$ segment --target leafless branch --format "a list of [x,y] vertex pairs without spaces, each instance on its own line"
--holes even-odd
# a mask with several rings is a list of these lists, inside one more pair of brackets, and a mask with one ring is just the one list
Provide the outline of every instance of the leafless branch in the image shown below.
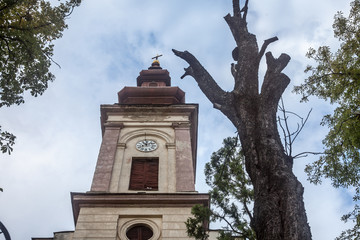
[[293,138],[293,143],[297,137],[302,130],[306,123],[312,111],[312,109],[310,109],[305,119],[305,121],[302,117],[301,120],[300,129],[297,131],[296,132],[295,136]]
[[246,19],[248,11],[248,4],[249,0],[246,0],[245,4],[241,11],[242,13],[243,11],[243,18],[246,22]]
[[240,17],[240,7],[239,0],[233,0],[233,13],[234,15],[232,16]]
[[191,67],[189,66],[188,68],[184,68],[185,72],[181,77],[181,79],[185,78],[187,76],[192,76],[193,78],[193,71]]
[[278,40],[278,38],[276,37],[275,37],[265,40],[262,46],[258,56],[258,61],[260,62],[261,59],[265,52],[267,47],[268,47],[268,45]]
[[282,107],[279,107],[283,114],[285,126],[285,130],[287,134],[287,135],[284,137],[288,139],[288,143],[289,149],[288,155],[291,156],[292,152],[292,140],[289,128],[288,121],[287,122],[288,118],[286,115],[286,113],[282,97],[281,98],[281,102],[280,100],[281,106]]
[[288,148],[288,144],[286,131],[282,123],[283,119],[281,119],[278,115],[278,122],[281,129],[283,133],[284,145],[284,147],[286,155],[288,155],[289,157]]
[[306,157],[309,155],[307,154],[318,155],[325,154],[322,152],[303,152],[298,154],[294,156],[293,155],[293,159],[299,158]]
[[44,52],[43,53],[49,60],[55,64],[61,69],[60,63],[59,65],[55,60],[54,62],[53,58]]
[[[281,119],[278,115],[278,122],[281,129],[283,133],[284,145],[285,152],[287,156],[292,156],[292,152],[293,144],[307,122],[312,111],[312,109],[310,109],[310,110],[305,118],[305,119],[293,112],[289,111],[286,110],[284,104],[283,100],[281,97],[280,102],[278,107],[280,112],[281,112],[283,116]],[[288,122],[289,114],[290,114],[300,119],[300,123],[297,123],[297,127],[295,131],[291,132]],[[298,157],[303,154],[299,154],[292,158]],[[309,153],[311,152],[306,152]]]
[[190,52],[186,51],[181,52],[173,49],[174,54],[179,57],[185,60],[189,65],[189,67],[184,69],[185,71],[181,78],[183,78],[188,75],[194,78],[198,84],[200,88],[212,103],[221,106],[225,107],[231,97],[228,93],[221,89],[221,88],[207,71],[200,63]]

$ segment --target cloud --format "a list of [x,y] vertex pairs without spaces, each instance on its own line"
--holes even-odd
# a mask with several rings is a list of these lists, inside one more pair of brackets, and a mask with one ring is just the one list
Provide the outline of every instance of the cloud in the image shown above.
[[[5,189],[0,195],[1,220],[7,227],[14,239],[26,239],[51,236],[53,232],[74,229],[69,192],[74,191],[85,192],[89,190],[101,140],[99,105],[117,103],[117,93],[123,86],[134,86],[139,72],[149,66],[154,55],[163,54],[161,65],[169,70],[173,86],[180,86],[186,93],[187,103],[200,103],[197,179],[197,190],[204,192],[207,188],[204,182],[203,166],[210,158],[211,153],[221,146],[223,138],[234,135],[235,129],[219,111],[215,110],[190,77],[180,80],[186,63],[172,54],[171,49],[188,50],[197,57],[224,89],[230,90],[233,86],[230,73],[231,53],[235,43],[223,17],[231,11],[231,1],[210,0],[186,1],[167,1],[109,0],[105,1],[83,1],[82,5],[74,11],[69,20],[69,27],[62,38],[56,41],[54,59],[61,64],[61,70],[54,65],[52,69],[57,78],[43,96],[36,98],[26,95],[26,101],[24,105],[0,109],[1,125],[18,136],[14,152],[11,156],[1,155],[0,186]],[[269,1],[250,1],[249,28],[258,37],[259,47],[265,39],[278,36],[280,40],[268,47],[277,57],[284,51],[293,58],[285,71],[292,80],[292,84],[298,84],[306,77],[302,71],[308,63],[304,55],[309,47],[327,44],[336,47],[331,28],[333,17],[337,10],[348,10],[349,1],[326,0],[308,1],[273,0]],[[345,226],[338,219],[349,207],[347,198],[327,183],[320,187],[308,184],[303,170],[304,164],[310,160],[298,159],[294,170],[305,186],[305,204],[314,239],[331,239],[338,235]],[[287,107],[304,116],[312,106],[314,110],[307,126],[296,144],[296,152],[322,149],[320,142],[327,129],[318,126],[323,114],[331,110],[328,104],[313,98],[309,104],[299,104],[300,96],[293,95],[290,85],[284,97]],[[261,70],[263,74],[266,68],[264,63]]]

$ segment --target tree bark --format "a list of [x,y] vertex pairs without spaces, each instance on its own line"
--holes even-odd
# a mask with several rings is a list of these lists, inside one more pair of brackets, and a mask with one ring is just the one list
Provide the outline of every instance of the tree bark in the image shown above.
[[251,224],[255,231],[258,239],[269,239],[273,240],[286,239],[296,239],[307,240],[312,238],[303,201],[303,186],[297,179],[292,170],[293,164],[293,158],[286,155],[278,132],[276,118],[277,108],[280,98],[291,80],[281,72],[287,65],[290,60],[289,55],[283,54],[278,58],[274,58],[270,52],[266,53],[267,71],[259,94],[258,79],[258,73],[260,61],[264,54],[268,45],[278,39],[276,37],[266,40],[259,52],[256,36],[248,32],[246,18],[248,1],[246,1],[244,8],[239,10],[239,0],[233,0],[234,16],[226,15],[225,19],[229,26],[237,45],[233,52],[233,56],[236,63],[232,65],[232,72],[235,81],[234,88],[231,92],[226,92],[221,89],[216,82],[199,62],[190,52],[173,50],[174,54],[185,60],[190,66],[185,69],[185,73],[182,78],[188,75],[192,76],[197,82],[201,90],[213,104],[215,108],[221,111],[237,128],[245,158],[246,169],[254,186],[254,207],[253,220]]

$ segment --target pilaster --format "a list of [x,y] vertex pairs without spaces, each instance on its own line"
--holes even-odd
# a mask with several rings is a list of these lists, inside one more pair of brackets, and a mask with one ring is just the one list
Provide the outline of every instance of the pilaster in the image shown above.
[[113,169],[116,153],[117,148],[117,144],[121,129],[124,125],[120,123],[112,123],[110,124],[104,124],[105,129],[100,149],[97,163],[95,171],[91,188],[91,191],[96,192],[109,192],[110,188],[111,177]]
[[192,154],[191,144],[190,123],[174,123],[173,126],[175,132],[176,154],[176,191],[179,192],[195,191],[195,180],[193,163]]

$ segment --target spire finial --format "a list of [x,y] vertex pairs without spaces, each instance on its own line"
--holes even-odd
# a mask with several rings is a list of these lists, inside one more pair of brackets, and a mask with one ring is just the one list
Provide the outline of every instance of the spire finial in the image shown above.
[[160,54],[161,55],[158,54],[154,57],[151,58],[156,60],[153,61],[158,61],[158,58],[164,55]]
[[151,58],[155,60],[153,61],[151,67],[148,69],[161,69],[159,60],[157,59],[162,56],[164,55],[160,54],[160,55],[158,54],[154,57]]

